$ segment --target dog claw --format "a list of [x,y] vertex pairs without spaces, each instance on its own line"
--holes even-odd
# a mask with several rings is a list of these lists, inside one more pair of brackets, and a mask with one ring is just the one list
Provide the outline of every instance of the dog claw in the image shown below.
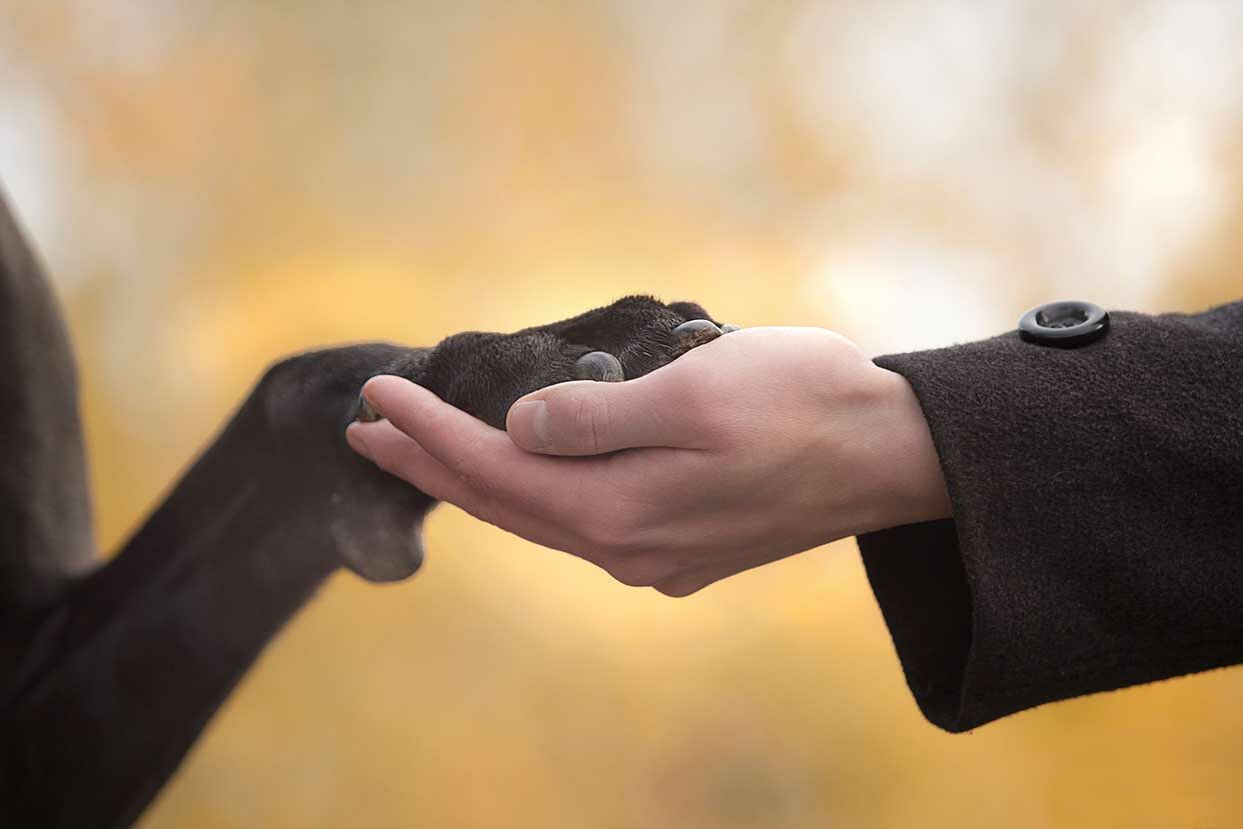
[[721,332],[724,334],[731,333],[736,331],[741,330],[741,327],[734,324],[726,323],[721,325]]
[[709,320],[698,319],[685,322],[675,328],[673,332],[679,346],[684,350],[689,350],[715,339],[722,334],[722,329]]
[[607,382],[619,382],[625,380],[623,368],[618,358],[608,352],[594,351],[586,354],[579,358],[575,365],[575,375],[577,379]]
[[360,392],[357,403],[355,418],[356,421],[366,423],[379,421],[383,418],[382,414],[372,406],[370,402]]

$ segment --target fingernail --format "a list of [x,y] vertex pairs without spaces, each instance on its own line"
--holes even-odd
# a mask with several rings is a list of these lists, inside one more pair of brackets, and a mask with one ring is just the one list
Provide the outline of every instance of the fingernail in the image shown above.
[[508,426],[512,436],[521,445],[531,450],[537,451],[546,449],[550,443],[548,431],[548,417],[545,402],[541,400],[519,402],[514,405],[510,415]]
[[349,446],[356,452],[374,463],[374,459],[364,439],[361,434],[363,427],[352,424],[346,430],[345,437]]

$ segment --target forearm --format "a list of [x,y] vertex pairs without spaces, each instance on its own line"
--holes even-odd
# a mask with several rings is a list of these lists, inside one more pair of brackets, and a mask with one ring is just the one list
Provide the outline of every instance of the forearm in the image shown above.
[[5,461],[0,473],[0,626],[21,614],[36,611],[55,602],[73,581],[95,564],[82,428],[78,418],[78,382],[67,330],[36,255],[25,239],[14,215],[0,197],[0,455]]
[[252,399],[115,559],[83,582],[30,633],[25,662],[12,673],[3,705],[3,804],[0,816],[16,825],[65,826],[128,826],[173,771],[207,722],[276,633],[338,565],[326,538],[310,521],[296,480],[271,453],[261,425],[261,404]]

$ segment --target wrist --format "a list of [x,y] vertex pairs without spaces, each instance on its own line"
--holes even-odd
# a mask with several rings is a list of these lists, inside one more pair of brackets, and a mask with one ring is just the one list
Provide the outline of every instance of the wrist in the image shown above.
[[883,428],[874,444],[877,451],[876,463],[882,472],[875,529],[952,517],[952,507],[944,474],[936,448],[919,400],[908,381],[898,373],[877,367],[884,390],[878,427]]

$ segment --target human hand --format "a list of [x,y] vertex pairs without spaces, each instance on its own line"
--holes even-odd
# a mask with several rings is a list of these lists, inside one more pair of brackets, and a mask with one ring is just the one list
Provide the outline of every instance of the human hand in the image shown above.
[[626,584],[653,586],[666,595],[684,596],[735,573],[851,534],[950,515],[950,504],[936,453],[916,397],[903,377],[873,365],[851,342],[830,331],[812,328],[752,328],[721,337],[644,376],[623,383],[569,382],[538,390],[518,400],[509,411],[506,434],[440,401],[434,394],[402,378],[386,376],[370,379],[363,394],[388,420],[350,425],[346,436],[355,450],[432,496],[454,504],[481,519],[533,541],[592,561]]

